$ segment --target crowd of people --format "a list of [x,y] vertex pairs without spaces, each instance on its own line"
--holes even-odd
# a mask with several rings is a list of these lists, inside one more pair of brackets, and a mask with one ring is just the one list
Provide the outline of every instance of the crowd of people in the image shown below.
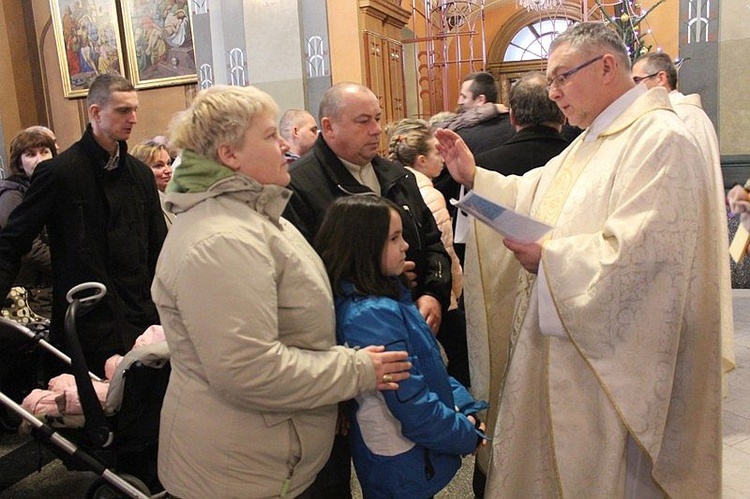
[[[379,154],[383,129],[378,97],[363,84],[339,82],[324,93],[317,118],[301,108],[280,113],[272,97],[257,88],[216,85],[198,93],[188,109],[175,115],[168,134],[127,148],[138,113],[138,94],[126,78],[104,74],[94,80],[86,97],[90,123],[79,141],[59,153],[52,132],[37,126],[20,132],[11,143],[10,177],[0,182],[0,295],[20,284],[39,296],[51,289],[50,331],[51,341],[65,348],[62,330],[66,290],[84,281],[102,281],[109,291],[102,303],[79,320],[78,333],[89,369],[103,375],[106,358],[126,352],[149,325],[162,324],[173,367],[162,410],[158,462],[159,478],[171,497],[351,497],[351,462],[366,498],[433,497],[452,480],[465,455],[476,454],[473,485],[475,497],[709,497],[721,494],[721,402],[724,375],[734,367],[726,211],[716,134],[697,97],[678,93],[676,66],[666,54],[646,54],[633,65],[617,32],[599,23],[579,23],[551,43],[546,73],[529,72],[512,86],[507,107],[498,102],[497,83],[489,72],[472,73],[462,81],[458,111],[429,119],[405,119],[387,126],[387,156]],[[519,242],[456,210],[449,201],[468,191],[550,225],[553,229],[539,241]],[[750,230],[750,196],[745,187],[730,190],[729,206]]]

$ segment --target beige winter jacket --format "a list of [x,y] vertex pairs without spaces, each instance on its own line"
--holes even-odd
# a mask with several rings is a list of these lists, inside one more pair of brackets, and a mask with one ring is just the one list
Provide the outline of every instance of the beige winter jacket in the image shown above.
[[410,167],[406,167],[414,174],[421,194],[425,203],[432,213],[437,226],[441,233],[441,239],[443,244],[451,259],[452,283],[452,289],[449,310],[457,309],[458,299],[461,295],[463,287],[463,274],[461,265],[457,255],[453,247],[453,237],[452,222],[443,195],[434,186],[431,179],[424,174]]
[[298,231],[281,216],[291,191],[277,186],[263,186],[243,175],[232,175],[211,185],[206,192],[167,192],[168,210],[178,214],[164,245],[152,289],[171,352],[172,372],[161,416],[158,474],[169,493],[182,498],[231,498],[294,497],[309,487],[329,456],[337,414],[337,403],[375,387],[374,370],[366,353],[335,346],[335,332],[332,294],[323,264]]

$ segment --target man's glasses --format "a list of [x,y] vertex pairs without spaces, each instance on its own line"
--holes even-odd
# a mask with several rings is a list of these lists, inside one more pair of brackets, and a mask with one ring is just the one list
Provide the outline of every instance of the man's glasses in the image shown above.
[[642,81],[656,76],[662,71],[657,71],[657,72],[644,76],[635,76],[632,78],[635,84],[639,84]]
[[553,78],[547,80],[548,82],[547,89],[548,91],[554,88],[560,88],[567,83],[567,82],[574,74],[604,57],[604,53],[579,65],[563,73],[558,75]]

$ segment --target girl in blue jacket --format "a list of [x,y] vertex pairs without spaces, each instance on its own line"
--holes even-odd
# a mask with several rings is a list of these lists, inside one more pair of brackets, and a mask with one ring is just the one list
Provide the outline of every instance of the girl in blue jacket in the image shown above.
[[353,347],[365,347],[369,345],[385,345],[387,350],[407,350],[412,366],[409,379],[399,383],[398,390],[387,392],[373,391],[357,397],[352,405],[350,442],[355,468],[366,499],[404,497],[429,498],[447,485],[461,465],[461,456],[473,453],[484,441],[483,426],[474,414],[487,407],[486,403],[475,401],[463,386],[447,374],[436,339],[410,297],[408,281],[404,273],[407,245],[402,236],[402,222],[396,205],[385,199],[372,195],[359,195],[338,199],[328,210],[317,236],[317,248],[326,266],[336,298],[337,332],[338,343]]

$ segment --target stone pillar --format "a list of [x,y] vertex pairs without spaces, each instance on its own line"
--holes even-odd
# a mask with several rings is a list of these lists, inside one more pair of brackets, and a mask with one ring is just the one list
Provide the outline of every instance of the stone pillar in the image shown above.
[[718,82],[719,66],[719,2],[707,2],[703,0],[680,0],[679,27],[679,57],[685,60],[679,71],[679,90],[686,95],[696,93],[701,96],[702,106],[718,130],[719,116],[718,102],[719,88]]
[[747,63],[747,55],[750,50],[750,1],[722,0],[718,5],[721,22],[719,33],[719,58],[718,67],[709,68],[705,70],[717,85],[720,98],[719,114],[717,124],[720,131],[720,142],[722,157],[732,156],[735,163],[742,163],[746,169],[745,178],[750,177],[750,142],[747,135],[750,124],[750,94],[747,90],[747,85],[750,80],[750,67]]
[[217,83],[243,86],[252,84],[271,94],[283,110],[289,108],[305,108],[306,104],[316,100],[330,85],[330,62],[328,58],[327,29],[325,0],[192,0],[194,36],[199,85],[203,89]]

